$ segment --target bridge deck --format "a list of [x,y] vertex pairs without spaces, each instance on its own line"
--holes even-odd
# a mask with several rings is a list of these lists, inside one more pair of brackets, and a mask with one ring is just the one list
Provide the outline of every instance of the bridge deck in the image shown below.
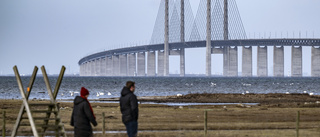
[[[284,46],[320,46],[320,39],[248,39],[244,40],[213,40],[211,41],[212,47],[234,46],[275,46],[279,45]],[[111,50],[100,52],[90,55],[87,56],[81,59],[78,63],[79,65],[87,61],[93,60],[97,58],[101,58],[110,57],[113,55],[125,54],[141,52],[160,50],[164,50],[164,44],[162,43],[163,44],[146,45],[131,47],[122,48]],[[171,43],[169,44],[169,48],[170,50],[183,48],[188,48],[205,47],[206,45],[206,41],[190,41],[192,42],[187,42],[181,43],[183,42]]]

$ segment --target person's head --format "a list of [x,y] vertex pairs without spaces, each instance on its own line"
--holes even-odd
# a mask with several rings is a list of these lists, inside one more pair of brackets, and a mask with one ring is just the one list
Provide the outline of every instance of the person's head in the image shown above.
[[135,90],[135,82],[131,81],[127,81],[126,86],[129,90],[130,89],[131,92],[134,92]]
[[89,96],[89,92],[86,88],[82,87],[81,86],[81,90],[80,95],[83,97],[87,98]]

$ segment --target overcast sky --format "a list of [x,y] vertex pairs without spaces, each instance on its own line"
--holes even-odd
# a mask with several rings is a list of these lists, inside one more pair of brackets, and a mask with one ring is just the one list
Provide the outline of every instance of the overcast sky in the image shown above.
[[[21,74],[28,74],[32,73],[33,68],[36,64],[38,67],[45,66],[49,74],[58,74],[62,65],[67,67],[66,73],[79,73],[78,61],[84,56],[107,49],[122,46],[127,46],[131,44],[138,44],[140,45],[149,43],[157,15],[160,0],[89,0],[91,1],[80,0],[0,0],[0,75],[13,74],[12,66],[17,65]],[[286,38],[288,36],[298,38],[301,31],[301,37],[316,38],[320,38],[320,0],[237,0],[238,8],[248,37],[252,38],[265,37],[269,37],[271,31],[271,37],[275,37],[280,38],[282,32],[282,37]],[[205,73],[205,51],[203,47],[200,49],[186,49],[186,73]],[[222,55],[212,55],[214,64],[212,74],[222,73]],[[303,48],[304,57],[303,72],[310,73],[310,48]],[[174,73],[179,72],[178,63],[179,57],[170,57],[170,73]],[[285,74],[289,74],[290,64],[290,50],[287,46],[285,49]],[[199,4],[199,0],[190,0],[193,12],[196,13]],[[271,73],[272,56],[269,59],[269,72]],[[255,62],[256,55],[254,54],[253,58]],[[254,76],[256,71],[254,66]]]

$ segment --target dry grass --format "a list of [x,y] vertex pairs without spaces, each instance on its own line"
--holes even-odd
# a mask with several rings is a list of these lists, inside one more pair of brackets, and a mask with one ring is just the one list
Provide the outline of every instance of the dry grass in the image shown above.
[[[204,136],[203,127],[204,129],[204,110],[209,109],[208,114],[208,136],[229,137],[272,137],[279,136],[284,137],[295,136],[296,120],[297,111],[300,111],[300,137],[304,136],[309,137],[320,136],[320,108],[291,108],[283,108],[263,106],[241,107],[234,105],[229,105],[224,108],[218,105],[202,106],[188,106],[181,108],[162,105],[139,104],[139,136],[146,137],[151,136],[160,137],[191,137]],[[93,108],[99,125],[93,129],[96,131],[101,131],[102,127],[102,112],[105,112],[106,122],[106,131],[124,131],[125,127],[121,121],[121,116],[119,104],[115,103],[92,103]],[[0,100],[1,112],[6,110],[7,116],[7,122],[6,126],[7,130],[7,134],[10,134],[22,102],[15,100]],[[73,103],[60,103],[61,109],[60,115],[67,131],[71,131],[74,129],[70,125],[70,119]],[[119,137],[126,136],[126,133],[108,133],[107,136]],[[99,133],[98,132],[95,136],[105,136]],[[40,103],[44,101],[34,101]],[[72,134],[67,135],[72,136]]]

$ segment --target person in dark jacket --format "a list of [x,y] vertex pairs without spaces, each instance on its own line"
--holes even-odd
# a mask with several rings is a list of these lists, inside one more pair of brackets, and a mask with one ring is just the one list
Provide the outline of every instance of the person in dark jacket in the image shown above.
[[120,107],[122,115],[122,121],[126,127],[127,131],[128,137],[135,137],[137,136],[138,126],[138,111],[139,113],[138,107],[138,103],[136,95],[134,94],[135,88],[135,82],[131,81],[127,81],[125,88],[124,86],[121,92],[120,103]]
[[89,96],[89,92],[86,88],[82,87],[81,90],[80,95],[82,96],[76,96],[74,100],[74,106],[71,118],[71,126],[74,126],[74,136],[77,137],[92,137],[93,135],[92,128],[90,122],[95,126],[97,126],[97,123],[91,106],[87,98]]

